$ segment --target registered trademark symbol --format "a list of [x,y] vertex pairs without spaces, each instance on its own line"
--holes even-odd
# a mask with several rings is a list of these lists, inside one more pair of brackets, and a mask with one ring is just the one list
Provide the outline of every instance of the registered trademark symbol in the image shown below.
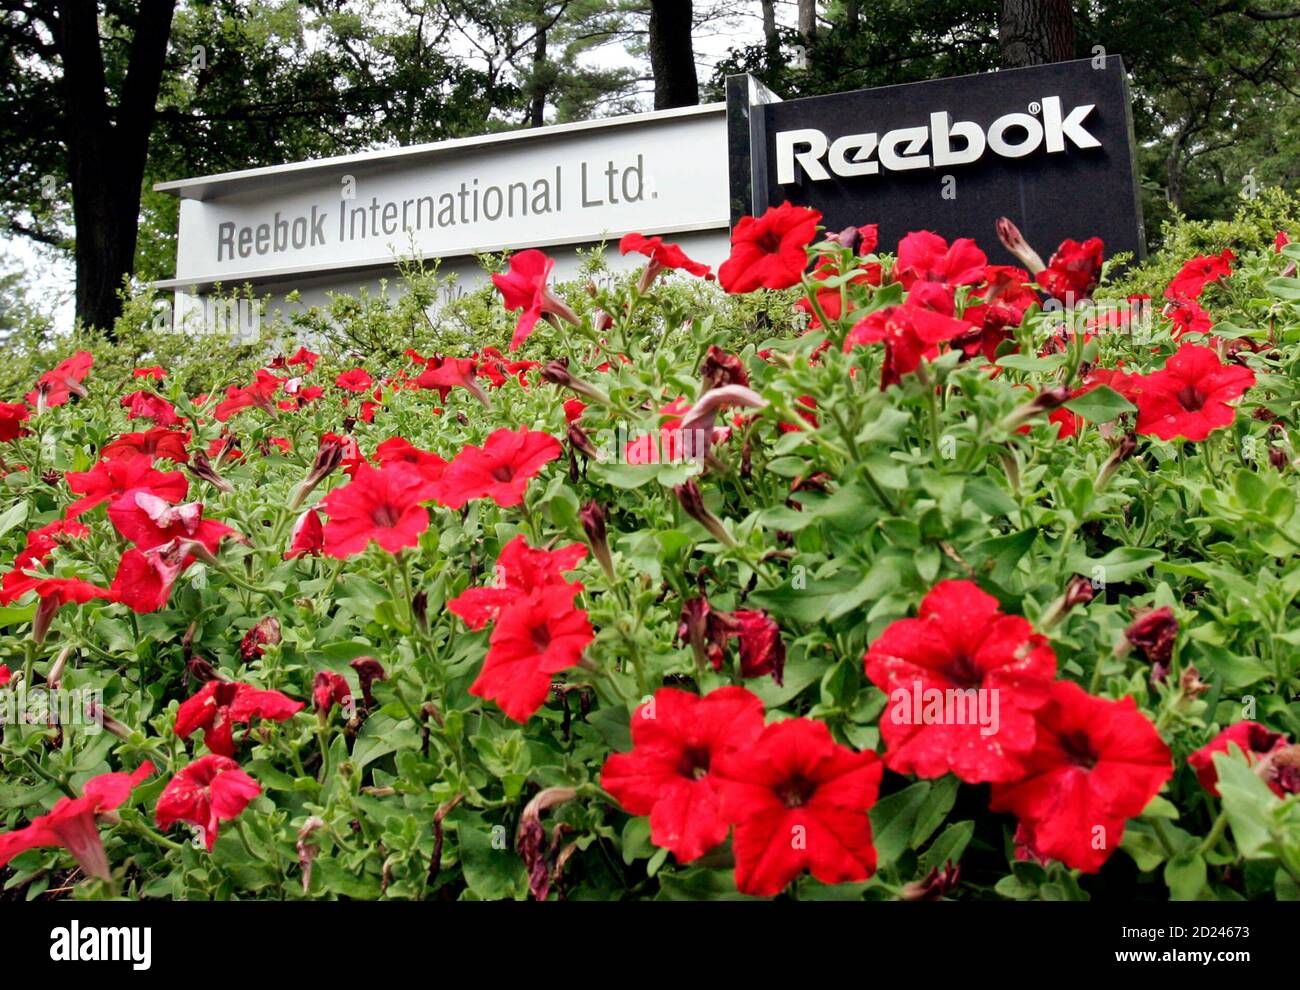
[[1035,114],[1039,113],[1041,109],[1041,104],[1037,101],[1031,101],[1028,107],[1029,112]]

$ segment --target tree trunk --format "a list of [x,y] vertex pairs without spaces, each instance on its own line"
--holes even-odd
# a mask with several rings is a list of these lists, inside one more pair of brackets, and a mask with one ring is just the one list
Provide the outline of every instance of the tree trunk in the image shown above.
[[780,42],[777,27],[775,9],[775,0],[761,0],[762,16],[762,22],[765,51],[769,66],[775,66],[780,59]]
[[816,0],[798,0],[798,31],[805,46],[810,47],[816,42]]
[[655,110],[699,104],[699,95],[692,39],[692,5],[690,0],[651,0],[649,24],[649,50],[655,89]]
[[75,224],[76,316],[81,323],[110,331],[122,308],[118,293],[134,266],[144,170],[176,0],[142,0],[130,47],[127,70],[115,114],[107,104],[105,72],[99,38],[97,4],[82,0],[58,0],[55,37],[63,72],[65,136]]
[[859,4],[858,0],[845,0],[844,11],[844,25],[847,31],[851,33],[857,30],[859,23]]
[[1070,0],[1002,0],[999,23],[999,42],[1002,68],[1012,68],[1070,60],[1075,57],[1073,16]]
[[544,79],[544,75],[547,52],[547,32],[545,27],[539,25],[535,36],[532,63],[533,74],[528,123],[530,127],[542,127],[545,122],[545,109],[547,98],[547,89]]

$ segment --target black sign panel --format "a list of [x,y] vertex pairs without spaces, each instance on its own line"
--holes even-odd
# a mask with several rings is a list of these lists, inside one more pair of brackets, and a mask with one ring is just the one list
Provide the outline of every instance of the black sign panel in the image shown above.
[[746,75],[728,79],[732,219],[787,201],[820,209],[828,230],[878,223],[882,248],[889,250],[909,231],[927,229],[949,238],[973,236],[995,262],[1015,263],[997,242],[993,226],[1000,216],[1010,217],[1045,260],[1063,239],[1103,238],[1107,256],[1126,250],[1144,257],[1144,236],[1135,167],[1130,102],[1125,72],[1119,56],[1098,58],[786,101],[765,102],[766,91]]

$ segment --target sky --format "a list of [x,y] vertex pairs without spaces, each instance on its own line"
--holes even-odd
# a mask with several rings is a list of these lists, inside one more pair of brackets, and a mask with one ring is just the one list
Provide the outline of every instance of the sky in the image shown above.
[[[70,331],[74,322],[74,300],[75,273],[71,258],[20,237],[0,238],[0,271],[20,268],[25,271],[30,297],[41,311],[53,313],[56,330],[61,333]],[[723,0],[716,4],[697,1],[697,8],[715,6],[725,8],[728,13],[696,31],[694,43],[698,77],[703,81],[711,77],[717,64],[733,46],[756,42],[762,38],[761,9],[758,0]],[[611,45],[589,53],[586,57],[594,66],[611,67],[632,64],[632,56],[620,47]],[[777,21],[783,25],[793,25],[796,15],[795,0],[776,0]],[[646,110],[652,109],[652,87],[648,82],[639,96]]]

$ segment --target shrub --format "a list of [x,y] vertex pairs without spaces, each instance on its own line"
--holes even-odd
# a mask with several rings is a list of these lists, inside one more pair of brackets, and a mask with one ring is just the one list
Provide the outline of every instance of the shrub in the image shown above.
[[[877,252],[873,230],[813,236],[817,219],[788,206],[741,226],[720,285],[762,284],[747,294],[668,270],[682,262],[660,245],[646,270],[552,289],[538,251],[493,261],[499,285],[426,311],[440,285],[436,270],[412,267],[409,293],[336,300],[240,350],[149,332],[150,299],[133,302],[112,341],[81,337],[23,355],[7,369],[8,406],[0,548],[13,564],[3,583],[0,674],[29,698],[0,741],[0,855],[22,897],[69,885],[78,898],[685,898],[792,895],[819,898],[1295,898],[1300,871],[1294,599],[1300,584],[1295,436],[1300,320],[1295,245],[1276,251],[1264,222],[1295,207],[1280,198],[1225,227],[1171,229],[1172,252],[1099,289],[1091,245],[1064,245],[1038,275],[988,264],[974,243],[910,234],[893,256]],[[78,706],[58,720],[31,713],[38,688]],[[75,819],[83,831],[75,856],[55,828]],[[1167,307],[1114,307],[1143,288]]]

